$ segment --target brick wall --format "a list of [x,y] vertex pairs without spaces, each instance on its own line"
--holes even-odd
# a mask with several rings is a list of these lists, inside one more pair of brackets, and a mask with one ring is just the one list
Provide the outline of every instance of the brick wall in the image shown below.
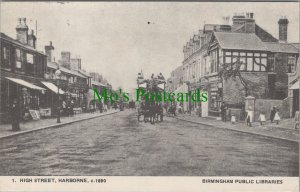
[[[256,98],[268,98],[268,74],[263,72],[252,72],[250,73],[242,73],[242,76],[245,78],[248,83],[248,95],[254,96]],[[223,100],[228,103],[231,104],[242,103],[244,102],[245,94],[245,89],[240,80],[237,76],[236,78],[229,78],[231,79],[224,80],[223,91],[223,96],[224,94]]]

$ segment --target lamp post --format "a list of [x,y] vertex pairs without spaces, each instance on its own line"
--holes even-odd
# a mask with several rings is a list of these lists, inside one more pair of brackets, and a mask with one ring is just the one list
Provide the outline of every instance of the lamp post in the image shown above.
[[191,114],[191,96],[190,87],[190,83],[191,82],[187,81],[185,82],[188,87],[189,100],[188,105],[188,109],[189,107],[188,113]]
[[60,99],[59,86],[61,74],[61,70],[59,68],[58,66],[58,68],[55,72],[55,76],[57,81],[57,85],[58,91],[57,90],[58,97],[57,112],[57,123],[61,123],[60,118]]

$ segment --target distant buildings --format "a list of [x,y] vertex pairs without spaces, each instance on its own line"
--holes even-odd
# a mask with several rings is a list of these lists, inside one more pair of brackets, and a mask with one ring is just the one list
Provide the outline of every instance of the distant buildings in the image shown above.
[[[85,111],[89,108],[90,96],[92,88],[95,82],[103,87],[107,87],[111,88],[111,86],[107,81],[103,83],[101,79],[93,80],[91,75],[82,69],[82,62],[81,58],[71,58],[71,53],[67,51],[61,53],[61,58],[57,63],[54,58],[54,47],[51,41],[45,48],[45,53],[36,50],[36,38],[32,29],[28,34],[29,29],[26,23],[26,18],[20,18],[16,27],[17,37],[18,38],[14,39],[2,33],[0,37],[1,45],[1,77],[0,81],[1,85],[1,102],[0,117],[3,122],[10,122],[10,110],[12,102],[16,100],[20,109],[20,117],[21,119],[29,115],[28,110],[34,110],[40,112],[41,116],[45,115],[50,116],[56,115],[58,103],[58,96],[57,91],[60,87],[60,102],[65,101],[67,102],[74,101],[74,108],[79,112]],[[61,76],[58,80],[55,74],[58,69],[61,71]]]
[[[258,99],[283,100],[288,98],[288,74],[295,72],[296,61],[299,56],[299,48],[297,44],[287,43],[287,33],[288,19],[282,18],[278,21],[279,33],[279,38],[277,39],[260,27],[255,21],[253,13],[248,13],[245,15],[235,15],[232,19],[232,25],[228,25],[228,18],[225,19],[224,24],[218,25],[207,24],[185,44],[183,48],[184,58],[182,65],[182,75],[178,73],[179,79],[183,76],[183,85],[177,88],[178,82],[174,83],[173,90],[179,89],[187,91],[189,85],[192,91],[198,88],[207,91],[209,96],[208,105],[201,108],[203,113],[209,115],[218,115],[220,110],[221,103],[225,102],[230,106],[234,108],[242,108],[246,95],[245,88],[238,78],[231,78],[227,79],[221,76],[219,72],[226,63],[232,64],[238,62],[242,63],[240,69],[242,77],[246,80],[248,94]],[[290,106],[290,108],[284,110],[288,113],[283,116],[292,116],[297,107]],[[192,106],[192,110],[196,110],[198,104],[196,103]],[[189,106],[184,104],[184,109],[188,110]],[[171,75],[171,79],[177,79],[173,77],[174,70]]]

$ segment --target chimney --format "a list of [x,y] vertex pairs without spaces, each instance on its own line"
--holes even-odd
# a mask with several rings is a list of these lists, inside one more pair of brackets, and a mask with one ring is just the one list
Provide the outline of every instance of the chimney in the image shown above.
[[70,69],[70,57],[71,53],[67,51],[63,51],[62,53],[61,51],[61,62],[62,66],[66,67],[66,68]]
[[287,29],[289,21],[288,20],[286,17],[281,17],[283,18],[280,18],[278,22],[279,26],[279,41],[283,42],[287,42]]
[[28,26],[26,24],[26,18],[19,18],[18,20],[19,22],[17,26],[16,25],[17,37],[17,41],[21,42],[23,44],[27,44],[28,42]]
[[[251,33],[255,33],[255,21],[253,17],[253,13],[246,13],[246,17],[244,14],[235,14],[232,19],[233,23],[233,27],[232,25],[233,31],[236,29],[239,29],[239,32]],[[244,25],[244,28],[241,29],[240,26],[241,26]]]
[[34,34],[34,30],[31,30],[30,36],[29,34],[28,37],[28,45],[34,48],[35,50],[36,46],[36,36]]
[[52,44],[52,41],[50,41],[49,45],[45,46],[45,50],[47,57],[47,62],[51,62],[54,61],[55,63],[55,58],[53,58],[53,52],[54,48]]

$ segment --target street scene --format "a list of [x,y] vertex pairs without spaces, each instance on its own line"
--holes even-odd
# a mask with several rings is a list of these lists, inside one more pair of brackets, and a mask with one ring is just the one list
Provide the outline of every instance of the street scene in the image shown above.
[[299,68],[300,64],[299,17],[298,4],[294,3],[252,3],[207,3],[131,2],[123,3],[117,2],[63,3],[27,2],[18,7],[18,2],[6,2],[2,5],[1,30],[1,61],[0,153],[0,176],[76,176],[80,175],[93,176],[267,176],[299,177]]

